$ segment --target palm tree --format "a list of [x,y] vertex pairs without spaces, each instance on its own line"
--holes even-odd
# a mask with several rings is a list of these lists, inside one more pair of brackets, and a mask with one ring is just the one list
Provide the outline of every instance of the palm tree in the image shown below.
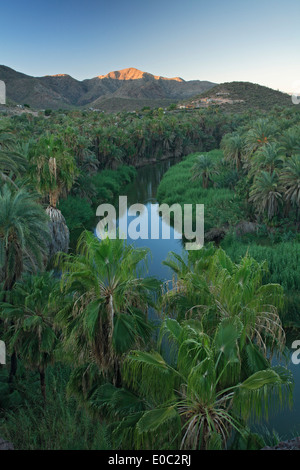
[[51,242],[49,247],[50,257],[60,251],[68,251],[69,243],[69,231],[64,218],[61,212],[57,207],[60,197],[66,196],[73,184],[77,171],[74,158],[69,151],[64,145],[62,139],[58,138],[53,135],[40,138],[38,143],[32,146],[29,157],[30,172],[31,178],[37,190],[43,197],[48,199],[49,203],[46,212],[50,219]]
[[208,156],[204,155],[199,155],[201,156],[197,156],[195,163],[190,171],[194,174],[191,178],[192,182],[201,178],[202,178],[202,187],[206,189],[208,188],[209,184],[212,180],[212,176],[218,173],[215,162]]
[[[3,282],[3,288],[5,292],[11,291],[14,285],[20,278],[24,271],[34,271],[43,265],[47,256],[47,241],[49,237],[48,218],[41,206],[36,203],[35,195],[27,193],[23,188],[14,193],[6,184],[0,191],[0,281]],[[11,381],[17,369],[17,361],[15,351],[11,359],[11,368],[10,379]],[[6,294],[3,299],[6,300]]]
[[22,358],[24,366],[38,371],[40,376],[40,382],[41,392],[45,402],[46,400],[46,390],[45,375],[46,369],[49,363],[53,362],[55,349],[58,344],[59,337],[54,328],[54,319],[57,308],[57,304],[53,301],[53,297],[58,286],[59,282],[51,272],[34,275],[26,275],[22,280],[16,283],[10,293],[10,302],[5,302],[0,304],[2,310],[1,317],[7,326],[7,331],[5,337],[6,343]]
[[288,159],[280,175],[280,181],[282,188],[285,200],[289,203],[293,204],[298,209],[300,205],[300,155],[296,155],[298,156],[293,156]]
[[293,127],[288,129],[283,133],[281,138],[280,140],[280,144],[282,152],[288,157],[292,157],[291,156],[296,153],[299,153],[300,149],[300,130],[299,126],[297,127]]
[[259,170],[265,170],[271,174],[275,171],[282,168],[284,160],[284,156],[282,155],[282,151],[279,147],[277,142],[271,142],[273,143],[268,143],[258,149],[253,156],[251,163],[252,168],[249,175],[254,174]]
[[283,288],[277,284],[264,284],[263,279],[267,272],[266,263],[261,264],[249,256],[245,256],[238,264],[233,263],[229,257],[222,249],[210,246],[197,252],[190,252],[187,261],[177,254],[171,252],[168,258],[163,264],[167,265],[174,273],[172,287],[167,288],[162,298],[162,308],[165,313],[182,321],[189,318],[199,319],[207,333],[214,334],[217,325],[225,319],[236,319],[242,327],[245,344],[255,342],[265,356],[275,350],[281,351],[284,347],[285,335],[278,312],[283,305]]
[[25,157],[22,152],[22,148],[18,149],[15,142],[14,136],[9,132],[0,132],[0,179],[5,182],[9,182],[11,184],[16,188],[18,188],[14,181],[15,177],[19,175],[25,170],[27,162]]
[[41,206],[37,204],[35,195],[28,193],[23,188],[14,193],[6,184],[0,189],[0,255],[2,278],[4,282],[4,290],[11,290],[14,284],[21,276],[24,271],[29,270],[34,270],[38,267],[41,267],[47,256],[47,241],[49,237],[48,222],[48,218]]
[[[286,393],[291,402],[292,390],[292,375],[285,369],[271,367],[254,344],[249,345],[247,359],[243,363],[240,353],[240,346],[243,342],[242,337],[242,330],[238,322],[226,319],[220,323],[214,335],[210,336],[205,333],[199,321],[187,321],[182,324],[173,319],[167,319],[162,326],[162,339],[167,340],[168,352],[161,347],[159,352],[132,351],[127,357],[123,369],[123,389],[117,389],[110,385],[104,385],[98,388],[89,400],[91,405],[114,420],[112,436],[114,445],[122,444],[124,448],[131,448],[170,449],[177,448],[193,450],[206,449],[221,449],[226,446],[229,437],[233,430],[242,435],[247,434],[246,422],[251,412],[253,416],[268,415],[271,395],[276,409],[282,402],[282,395]],[[247,367],[247,360],[251,367]]]
[[148,307],[154,304],[151,294],[159,289],[159,283],[155,279],[138,277],[138,273],[145,265],[148,250],[142,249],[135,249],[124,244],[122,240],[113,240],[105,239],[100,242],[92,233],[84,231],[79,239],[76,256],[61,254],[62,284],[63,293],[72,296],[72,300],[67,307],[60,312],[57,317],[64,329],[66,344],[72,348],[77,359],[94,361],[102,374],[111,378],[115,382],[119,381],[120,357],[134,345],[142,344],[149,339],[151,328],[147,321]]
[[55,209],[61,196],[65,196],[71,188],[77,173],[74,158],[69,151],[64,145],[62,139],[56,137],[52,135],[41,138],[36,145],[33,145],[29,156],[30,170],[31,176],[37,190],[45,197],[49,198],[49,206]]
[[276,173],[274,172],[271,174],[265,171],[261,171],[261,173],[255,178],[250,194],[249,201],[253,203],[258,213],[261,214],[266,212],[269,220],[273,218],[279,211],[279,208],[282,201],[282,195],[280,189],[278,177]]
[[269,143],[274,139],[276,132],[276,127],[267,119],[258,119],[252,126],[249,131],[245,135],[245,155],[248,158],[261,147]]
[[224,153],[225,160],[229,162],[234,164],[238,172],[241,167],[242,159],[244,144],[243,138],[238,134],[226,134],[223,138],[221,142],[221,148],[223,149]]

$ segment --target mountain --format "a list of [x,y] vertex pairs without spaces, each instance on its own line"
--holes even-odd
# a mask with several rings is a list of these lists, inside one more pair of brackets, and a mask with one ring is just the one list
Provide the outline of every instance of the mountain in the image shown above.
[[252,109],[269,110],[275,105],[284,106],[288,106],[292,105],[291,96],[285,93],[260,85],[248,82],[230,82],[217,85],[202,93],[182,102],[178,107],[205,107],[218,105],[231,111],[245,111],[250,108]]
[[123,69],[119,71],[117,71],[111,72],[105,75],[101,75],[97,77],[100,79],[109,78],[113,79],[122,80],[132,80],[141,79],[147,77],[151,78],[151,77],[157,80],[161,79],[168,80],[173,80],[181,82],[185,81],[183,79],[179,77],[171,78],[167,78],[159,76],[155,76],[146,72],[143,72],[135,68],[126,68],[128,69]]
[[116,110],[134,106],[134,110],[143,106],[164,106],[180,100],[187,99],[216,85],[212,82],[196,80],[186,81],[179,77],[169,78],[158,76],[133,68],[129,68],[88,79],[79,81],[66,74],[59,74],[51,76],[37,77],[28,76],[3,65],[0,68],[0,79],[6,82],[7,98],[17,104],[27,104],[36,109],[54,108],[91,107],[110,110],[110,106]]

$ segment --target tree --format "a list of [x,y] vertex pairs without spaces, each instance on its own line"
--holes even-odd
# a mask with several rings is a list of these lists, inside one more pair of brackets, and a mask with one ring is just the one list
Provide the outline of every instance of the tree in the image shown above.
[[282,396],[283,391],[291,400],[292,380],[291,374],[284,368],[271,368],[270,363],[272,351],[282,352],[285,342],[285,336],[278,313],[283,301],[283,291],[280,285],[262,283],[267,268],[265,263],[260,264],[247,256],[238,264],[233,263],[224,251],[210,246],[197,252],[190,252],[187,261],[175,253],[165,262],[174,272],[172,288],[167,287],[160,306],[165,316],[158,339],[157,348],[151,351],[132,350],[125,360],[122,372],[122,388],[117,388],[109,384],[97,385],[87,401],[91,407],[112,420],[112,438],[115,446],[125,448],[212,449],[225,447],[233,430],[246,439],[249,434],[246,423],[250,413],[259,417],[263,414],[268,415],[270,404],[276,409],[283,403]]
[[277,284],[264,284],[263,279],[267,272],[266,263],[259,263],[248,255],[241,259],[239,263],[233,263],[229,257],[222,249],[215,249],[211,244],[208,247],[199,251],[189,252],[187,261],[178,255],[172,252],[164,263],[173,271],[175,279],[171,288],[167,289],[162,298],[162,307],[165,314],[176,318],[180,321],[191,318],[198,319],[207,333],[214,334],[217,325],[224,319],[237,319],[243,327],[243,336],[245,343],[255,342],[265,356],[275,350],[282,350],[285,343],[285,335],[279,315],[279,310],[283,305],[283,288]]
[[251,127],[249,131],[245,135],[245,154],[247,158],[251,157],[258,149],[268,143],[273,142],[276,132],[276,128],[273,123],[272,123],[267,119],[258,119]]
[[255,173],[260,170],[265,170],[271,174],[275,171],[282,168],[284,161],[284,156],[282,155],[282,151],[279,147],[277,142],[272,142],[264,145],[258,149],[253,156],[251,163],[252,168],[250,172],[250,175]]
[[282,195],[280,189],[278,177],[276,173],[274,172],[271,174],[265,171],[261,171],[261,173],[255,178],[250,194],[249,201],[253,203],[258,213],[261,214],[266,212],[269,220],[273,218],[279,211],[280,204],[282,201]]
[[56,311],[58,307],[53,298],[59,282],[50,271],[33,276],[29,275],[25,276],[22,280],[16,283],[10,293],[10,302],[5,302],[0,304],[2,310],[1,317],[7,326],[7,332],[5,336],[6,342],[22,359],[25,367],[39,371],[41,392],[45,402],[46,400],[46,390],[45,375],[46,369],[49,363],[53,362],[55,349],[59,343],[59,336],[54,327],[54,320]]
[[223,149],[224,153],[225,160],[235,165],[238,172],[241,168],[242,159],[244,144],[243,138],[238,134],[226,134],[223,138],[221,142],[221,148]]
[[142,249],[135,249],[118,239],[114,240],[105,239],[100,242],[92,233],[84,231],[79,240],[76,255],[61,255],[62,283],[62,290],[65,295],[70,295],[72,300],[67,307],[60,311],[57,318],[62,326],[67,346],[71,347],[77,360],[88,358],[96,363],[101,373],[117,383],[119,379],[119,373],[121,356],[132,347],[137,344],[142,344],[149,339],[151,327],[147,320],[148,307],[153,305],[151,294],[159,289],[159,283],[155,279],[138,277],[138,273],[145,265],[148,250]]
[[64,145],[62,139],[56,137],[52,134],[41,138],[36,144],[32,146],[29,158],[31,178],[41,196],[48,198],[49,202],[49,206],[55,209],[60,197],[66,195],[72,186],[77,173],[74,158],[69,151]]
[[282,151],[287,157],[291,157],[293,154],[298,153],[300,152],[300,130],[299,125],[298,127],[294,127],[290,128],[283,132],[283,133],[280,140],[280,147]]
[[[20,278],[24,271],[33,271],[42,266],[47,258],[47,241],[49,237],[48,218],[41,206],[36,203],[36,198],[33,194],[29,194],[23,188],[14,193],[6,184],[0,189],[0,280],[3,281],[3,287],[4,291],[11,291],[15,284]],[[16,372],[17,364],[16,353],[13,352],[11,360],[11,366],[10,381]],[[3,299],[6,300],[6,294]]]
[[288,159],[280,175],[280,184],[281,182],[284,198],[285,200],[291,203],[299,209],[300,203],[300,155],[296,155],[298,156],[293,156]]
[[215,162],[208,156],[204,155],[197,156],[197,158],[194,165],[191,170],[193,174],[192,181],[198,180],[198,179],[202,178],[202,187],[206,189],[208,188],[209,184],[212,180],[212,176],[218,173]]
[[5,132],[0,130],[0,179],[11,184],[16,188],[18,188],[14,181],[16,176],[20,175],[26,169],[27,162],[23,154],[17,149],[14,137],[11,132]]
[[191,450],[224,448],[233,430],[243,436],[248,434],[246,422],[250,414],[260,417],[262,414],[268,416],[271,395],[276,410],[287,396],[291,402],[293,383],[291,373],[282,368],[271,368],[254,344],[249,345],[248,360],[251,364],[250,370],[241,359],[240,348],[242,341],[242,329],[237,319],[224,319],[218,326],[214,335],[210,336],[205,333],[200,322],[196,320],[185,321],[182,325],[174,319],[167,319],[162,326],[161,340],[165,340],[169,350],[160,346],[160,351],[146,352],[134,350],[127,357],[123,368],[124,385],[122,389],[117,389],[107,384],[98,388],[91,398],[91,405],[114,421],[112,428],[112,438],[115,445],[125,448],[175,449],[179,448]]
[[74,158],[69,151],[64,145],[62,139],[56,137],[52,134],[41,138],[36,144],[32,146],[29,158],[29,162],[30,166],[29,171],[33,182],[37,190],[44,198],[48,199],[49,203],[46,212],[50,219],[51,242],[49,247],[50,257],[59,251],[68,251],[69,241],[69,231],[64,218],[57,206],[60,197],[66,196],[73,184],[77,171]]
[[20,278],[23,272],[28,270],[32,271],[42,266],[47,256],[47,241],[49,237],[48,218],[41,206],[36,203],[36,195],[27,193],[25,189],[21,189],[16,192],[12,191],[6,184],[0,189],[0,258],[2,271],[2,280],[4,280],[4,290],[11,290],[16,281]]

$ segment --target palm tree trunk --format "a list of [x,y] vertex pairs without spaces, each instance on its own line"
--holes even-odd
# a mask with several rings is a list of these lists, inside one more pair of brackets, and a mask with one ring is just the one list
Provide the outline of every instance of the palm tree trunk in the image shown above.
[[[113,332],[114,324],[114,314],[113,299],[112,295],[110,295],[109,300],[109,338],[110,344],[112,341]],[[111,348],[111,343],[110,346]]]
[[47,206],[46,212],[50,219],[49,225],[50,233],[51,238],[50,238],[48,251],[50,260],[56,253],[60,251],[64,252],[68,252],[69,246],[69,230],[66,224],[65,219],[60,210],[55,208],[52,206]]
[[40,377],[40,385],[41,391],[43,398],[45,404],[46,402],[46,390],[45,375],[45,371],[44,369],[40,369],[39,371]]
[[113,297],[110,293],[109,299],[109,303],[108,307],[109,313],[109,328],[108,347],[109,349],[110,361],[112,361],[114,372],[113,383],[115,386],[119,386],[116,384],[120,383],[120,376],[119,365],[118,360],[116,360],[113,348],[113,341],[112,341],[114,326],[114,310]]
[[291,209],[291,205],[289,200],[288,200],[284,209],[284,216],[287,217]]
[[13,382],[13,378],[15,377],[17,370],[17,355],[15,350],[14,350],[11,356],[10,371],[9,376],[9,380],[7,381],[11,384]]
[[[6,248],[5,266],[4,269],[5,276],[4,289],[5,292],[4,297],[4,302],[8,301],[7,300],[7,293],[12,290],[17,279],[16,278],[15,272],[12,278],[10,276],[8,264],[8,260],[10,247],[8,245]],[[11,356],[10,368],[9,379],[8,381],[11,385],[12,383],[17,371],[17,355],[15,350],[13,350],[13,352]],[[13,325],[13,323],[10,324]]]
[[114,362],[114,377],[113,382],[115,387],[120,388],[122,387],[122,383],[121,368],[120,358],[117,358]]

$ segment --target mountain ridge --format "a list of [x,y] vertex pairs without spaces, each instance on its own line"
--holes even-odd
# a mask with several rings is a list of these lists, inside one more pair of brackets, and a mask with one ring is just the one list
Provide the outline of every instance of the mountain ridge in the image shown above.
[[213,82],[196,80],[186,81],[178,77],[170,78],[154,75],[132,67],[80,81],[67,74],[59,74],[34,77],[14,70],[4,65],[0,65],[0,80],[6,82],[7,98],[18,104],[28,104],[36,109],[49,108],[57,109],[62,108],[85,107],[101,107],[101,101],[107,99],[149,100],[155,101],[155,107],[161,101],[165,104],[166,100],[172,102],[187,99],[217,85]]

